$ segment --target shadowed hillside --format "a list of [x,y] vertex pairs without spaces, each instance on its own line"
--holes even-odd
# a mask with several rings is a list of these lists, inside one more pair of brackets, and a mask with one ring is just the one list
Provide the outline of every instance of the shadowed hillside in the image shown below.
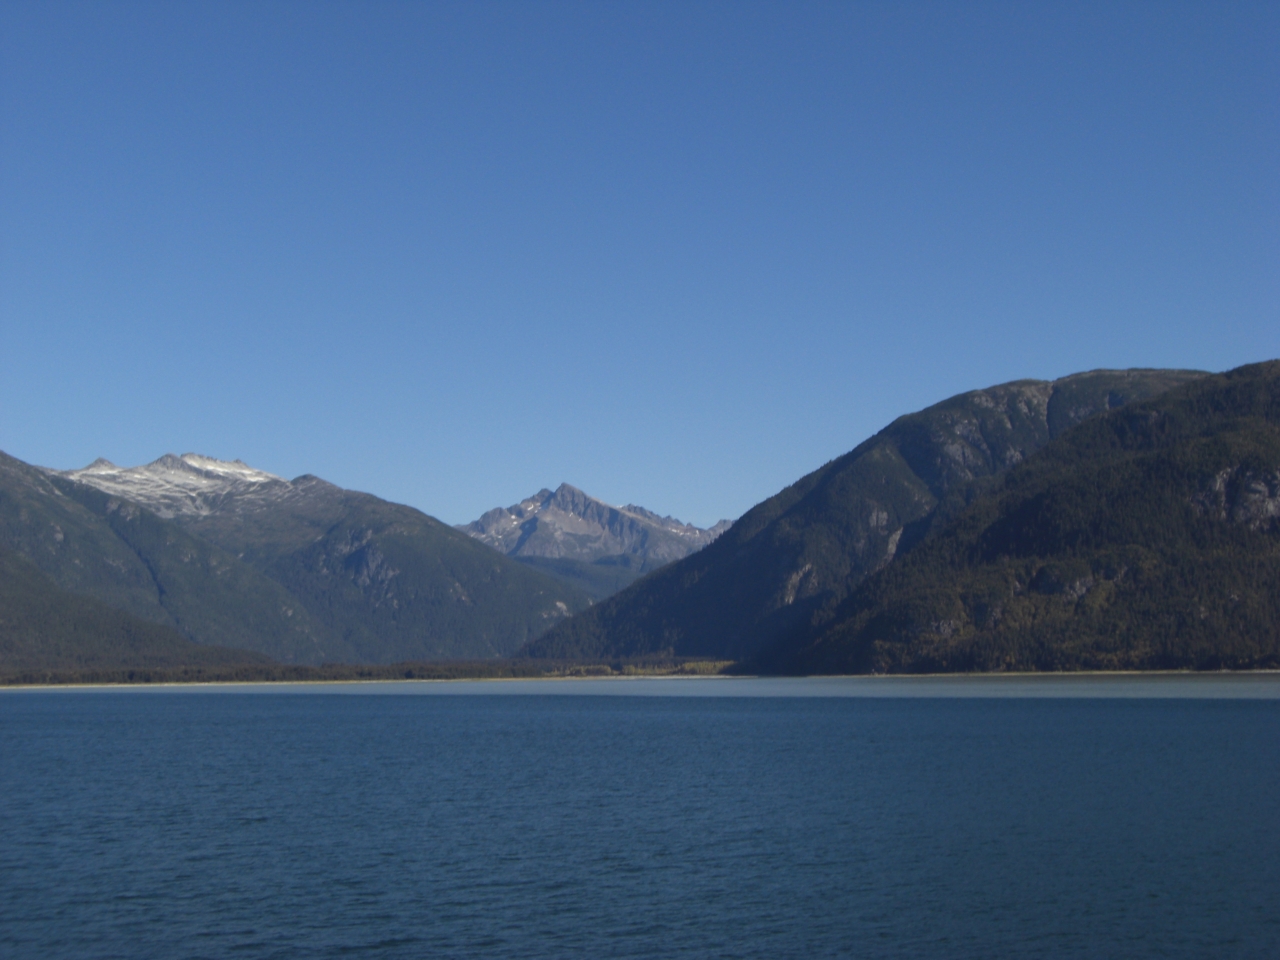
[[270,663],[268,658],[250,652],[195,644],[170,627],[148,621],[110,607],[94,598],[62,591],[30,562],[8,550],[0,549],[0,676],[26,674],[36,681],[42,672],[111,670],[128,671],[197,667],[227,669],[238,666],[260,667]]

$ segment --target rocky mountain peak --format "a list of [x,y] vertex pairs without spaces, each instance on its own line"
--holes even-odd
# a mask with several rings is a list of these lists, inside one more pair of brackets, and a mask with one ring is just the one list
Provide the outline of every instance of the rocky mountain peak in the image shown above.
[[721,521],[711,532],[630,504],[621,508],[603,502],[564,482],[553,491],[545,488],[509,508],[494,508],[472,523],[457,528],[510,556],[570,559],[593,563],[612,557],[631,556],[650,568],[678,559],[706,545],[731,525],[729,520]]
[[601,503],[577,488],[567,483],[562,483],[551,496],[543,502],[543,508],[552,507],[577,516],[585,516],[591,505]]

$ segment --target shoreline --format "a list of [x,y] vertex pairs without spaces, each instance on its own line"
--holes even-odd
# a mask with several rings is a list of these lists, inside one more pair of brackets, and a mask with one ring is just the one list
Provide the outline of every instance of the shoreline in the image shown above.
[[777,696],[817,696],[883,698],[924,697],[1062,697],[1117,696],[1150,698],[1156,690],[1167,696],[1179,685],[1204,691],[1211,687],[1233,699],[1249,688],[1262,695],[1260,699],[1280,699],[1280,669],[1231,671],[1106,671],[818,675],[799,677],[721,674],[677,674],[552,675],[529,677],[441,677],[133,682],[34,683],[3,684],[0,691],[27,692],[69,691],[108,692],[305,693],[437,693],[487,690],[494,693],[551,693],[554,686],[567,695],[592,693],[624,695],[623,687],[639,695]]

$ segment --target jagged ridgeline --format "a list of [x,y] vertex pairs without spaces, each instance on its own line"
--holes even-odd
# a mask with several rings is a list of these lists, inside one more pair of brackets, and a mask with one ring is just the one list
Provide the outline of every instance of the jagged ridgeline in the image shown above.
[[85,470],[60,473],[40,469],[0,454],[0,544],[25,557],[62,589],[92,597],[119,610],[167,626],[200,643],[258,651],[287,663],[385,663],[414,659],[477,659],[508,654],[557,620],[588,604],[587,596],[565,584],[508,559],[421,512],[305,476],[291,482],[240,464],[194,456],[167,456],[145,467],[121,469],[101,460]]
[[995,483],[912,553],[867,580],[838,607],[778,642],[755,665],[771,672],[887,672],[1094,669],[1235,669],[1280,667],[1280,362],[1269,362],[1210,377],[1082,424],[1059,438]]
[[553,491],[545,489],[511,507],[491,509],[477,520],[457,528],[506,555],[583,589],[595,600],[604,599],[653,570],[705,547],[732,525],[726,519],[705,530],[635,505],[611,506],[566,483]]
[[912,549],[974,494],[976,483],[1006,471],[1088,417],[1154,396],[1205,376],[1197,371],[1127,370],[1082,373],[1054,381],[1025,380],[961,394],[918,413],[903,416],[875,436],[752,509],[705,549],[652,573],[619,594],[558,625],[525,649],[527,656],[596,659],[643,656],[668,651],[678,656],[741,660],[749,658],[837,606],[862,579]]

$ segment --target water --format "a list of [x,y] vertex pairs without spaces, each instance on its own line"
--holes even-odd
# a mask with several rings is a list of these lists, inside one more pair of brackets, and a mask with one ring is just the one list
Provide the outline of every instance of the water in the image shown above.
[[11,691],[0,694],[0,955],[10,958],[101,957],[1280,957],[1280,681],[1225,678],[1193,684],[1055,681],[1027,693],[1008,683],[695,681],[575,684],[425,684],[209,690]]

